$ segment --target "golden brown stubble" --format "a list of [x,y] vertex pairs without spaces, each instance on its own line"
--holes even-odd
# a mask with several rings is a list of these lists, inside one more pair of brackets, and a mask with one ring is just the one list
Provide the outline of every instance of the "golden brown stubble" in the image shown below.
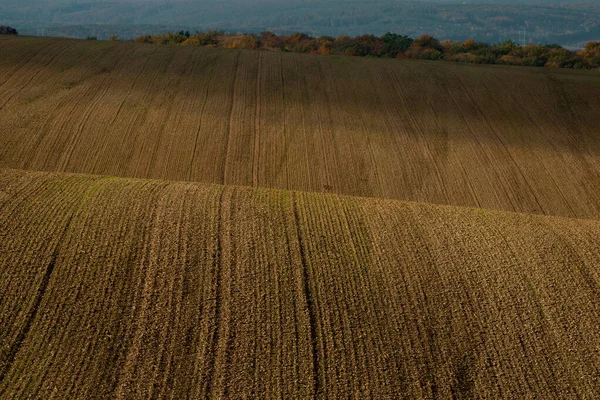
[[[302,270],[293,216],[291,198],[277,193],[261,192],[233,189],[224,191],[219,209],[220,221],[220,249],[217,301],[215,316],[216,331],[211,335],[213,349],[206,368],[208,381],[199,395],[205,396],[211,394],[217,397],[236,398],[263,394],[268,397],[303,397],[312,391],[310,344],[310,333],[303,291]],[[269,215],[280,215],[272,220]]]
[[170,364],[169,359],[173,354],[169,351],[171,329],[176,329],[179,320],[183,286],[182,279],[186,255],[187,243],[182,234],[185,215],[182,211],[184,198],[180,196],[173,196],[174,192],[165,187],[159,194],[150,212],[148,229],[143,240],[144,245],[141,262],[142,270],[138,280],[134,286],[136,291],[132,316],[135,322],[130,335],[131,344],[127,351],[117,388],[117,397],[121,398],[135,395],[141,397],[150,397],[155,395],[155,389],[160,389],[169,374]]
[[[27,339],[34,352],[19,358],[15,368],[26,363],[38,366],[29,370],[19,389],[49,395],[53,387],[62,387],[57,393],[104,397],[118,388],[120,393],[159,393],[172,386],[173,376],[178,383],[178,389],[189,391],[195,377],[185,367],[182,374],[176,359],[194,354],[194,360],[201,355],[201,340],[208,335],[203,330],[202,318],[211,309],[198,303],[203,297],[210,298],[210,286],[202,285],[203,275],[211,272],[209,268],[191,268],[187,263],[202,260],[211,253],[205,248],[209,235],[201,234],[177,241],[171,240],[171,221],[162,219],[171,216],[178,204],[170,204],[173,192],[188,191],[186,187],[176,187],[171,191],[163,185],[134,182],[130,185],[113,185],[108,181],[90,192],[84,208],[75,216],[65,248],[61,248],[50,285],[44,298],[62,298],[54,312],[48,312],[53,306],[47,305],[34,325],[39,337]],[[205,193],[192,187],[190,195],[182,197],[193,201],[179,215],[182,221],[193,225],[188,227],[179,222],[180,231],[187,236],[196,233],[195,226],[210,226],[202,215],[189,219],[190,207],[198,206],[210,213],[212,207],[193,200],[214,197],[211,191]],[[50,388],[38,377],[58,368],[65,372]],[[171,248],[164,245],[184,246],[190,238],[192,249],[188,254],[180,248]],[[120,203],[116,200],[131,195],[140,201]],[[132,373],[138,378],[133,380],[137,386],[127,385]],[[149,304],[148,300],[157,297],[165,300]],[[154,209],[156,217],[148,220]],[[191,336],[186,341],[180,339],[185,335]],[[77,349],[71,353],[63,350],[72,348]],[[63,328],[57,335],[57,326]],[[156,367],[162,372],[158,377]],[[170,258],[173,252],[178,258]],[[194,365],[188,361],[187,368]],[[181,383],[182,376],[188,378]]]
[[[532,322],[542,318],[541,328],[551,333],[550,337],[556,347],[556,351],[541,350],[539,343],[536,351],[545,355],[552,373],[548,380],[549,384],[569,389],[564,391],[580,397],[586,397],[595,390],[597,370],[592,354],[596,351],[600,326],[598,318],[600,311],[595,303],[598,291],[597,282],[590,273],[600,261],[595,246],[587,250],[587,245],[598,240],[597,234],[586,230],[583,226],[589,226],[587,221],[562,220],[526,218],[520,224],[527,226],[529,234],[528,241],[535,242],[534,247],[523,240],[523,236],[513,231],[516,223],[507,219],[493,218],[489,227],[499,226],[506,231],[507,243],[514,252],[525,246],[532,246],[528,256],[531,261],[527,270],[529,284],[528,291],[536,295],[536,306],[539,316],[529,318]],[[570,301],[564,302],[564,296],[569,296]]]

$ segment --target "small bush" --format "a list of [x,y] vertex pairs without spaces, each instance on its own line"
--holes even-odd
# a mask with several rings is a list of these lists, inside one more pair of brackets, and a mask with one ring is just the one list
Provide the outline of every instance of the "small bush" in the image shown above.
[[1,25],[0,26],[0,34],[7,35],[18,35],[18,33],[16,29],[9,26]]

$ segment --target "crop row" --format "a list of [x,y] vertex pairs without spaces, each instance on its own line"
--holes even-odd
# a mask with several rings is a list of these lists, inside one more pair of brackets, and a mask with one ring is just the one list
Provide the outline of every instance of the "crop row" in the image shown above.
[[572,217],[595,218],[600,217],[600,158],[599,79],[596,73],[406,61],[376,60],[201,48],[178,48],[119,43],[30,38],[3,39],[0,45],[0,166],[6,168],[103,174],[130,177],[193,181],[377,197]]
[[225,186],[1,170],[0,175],[0,290],[0,338],[0,397],[171,398],[236,398],[261,396],[283,398],[372,398],[500,397],[591,397],[600,390],[596,377],[600,362],[597,350],[600,329],[598,283],[600,224],[596,221],[559,218],[343,196]]

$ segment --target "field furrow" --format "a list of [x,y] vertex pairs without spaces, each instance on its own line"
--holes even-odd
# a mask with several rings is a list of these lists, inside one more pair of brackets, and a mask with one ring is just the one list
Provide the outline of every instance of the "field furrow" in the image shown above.
[[8,86],[5,82],[6,87],[0,94],[0,111],[6,107],[8,103],[20,93],[26,90],[30,85],[34,84],[45,76],[51,74],[53,62],[62,60],[58,57],[68,49],[77,43],[73,41],[63,41],[52,43],[46,47],[39,53],[27,62],[25,70],[21,69],[18,70],[19,74],[16,74],[7,80]]
[[190,175],[193,180],[204,180],[204,177],[209,178],[205,181],[216,183],[223,183],[225,156],[227,142],[228,128],[230,121],[228,111],[235,99],[231,98],[234,92],[232,79],[236,66],[236,61],[239,55],[234,52],[219,51],[215,53],[206,52],[206,55],[219,56],[215,60],[210,80],[205,81],[208,88],[206,104],[202,109],[201,121],[195,134],[196,140],[194,156],[192,163],[193,170]]
[[2,348],[0,394],[3,398],[39,397],[130,398],[167,397],[370,398],[513,397],[589,397],[598,391],[600,312],[600,277],[595,268],[600,262],[598,222],[386,200],[240,187],[0,170],[0,224],[4,236],[0,246],[2,295],[0,305]]
[[212,64],[210,68],[210,73],[206,72],[202,75],[208,79],[205,86],[203,98],[201,106],[192,111],[192,113],[197,113],[199,117],[197,124],[197,128],[194,132],[193,150],[192,152],[188,176],[188,181],[195,181],[193,174],[194,170],[194,164],[196,161],[196,156],[199,146],[203,146],[198,142],[204,137],[201,135],[202,129],[202,124],[206,107],[209,100],[209,95],[210,83],[214,75],[218,59],[218,53],[213,55]]
[[11,77],[17,73],[24,66],[38,54],[42,51],[44,47],[43,44],[38,41],[29,41],[21,46],[17,46],[15,47],[11,46],[4,48],[1,54],[6,63],[2,67],[0,71],[0,89],[2,89],[5,83],[9,81]]
[[433,399],[442,398],[595,398],[600,391],[600,176],[600,79],[597,72],[333,56],[44,38],[0,37],[0,398],[172,399],[195,398]]
[[0,70],[11,75],[0,87],[0,167],[23,169],[106,174],[129,177],[195,181],[364,196],[582,218],[600,218],[600,132],[595,111],[600,91],[600,80],[594,72],[438,63],[413,60],[389,60],[200,48],[158,47],[127,43],[81,41],[41,38],[2,38],[0,51],[8,55],[0,59]]

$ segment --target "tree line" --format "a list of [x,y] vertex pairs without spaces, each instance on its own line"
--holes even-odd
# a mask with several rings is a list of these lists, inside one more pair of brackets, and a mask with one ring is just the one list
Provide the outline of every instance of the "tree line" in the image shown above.
[[[511,40],[500,43],[491,44],[470,39],[463,41],[439,40],[430,35],[423,35],[416,39],[394,33],[386,33],[380,37],[370,34],[353,37],[343,35],[336,37],[327,36],[315,37],[302,33],[296,33],[288,35],[280,35],[267,31],[257,34],[228,34],[222,31],[213,30],[206,32],[197,32],[192,35],[189,31],[152,35],[146,35],[136,38],[133,42],[166,45],[199,46],[278,51],[317,54],[331,54],[351,56],[438,60],[482,64],[498,64],[577,69],[600,70],[600,41],[588,42],[583,50],[573,51],[558,45],[536,44],[521,45]],[[17,35],[17,29],[0,24],[0,34]],[[112,36],[110,40],[118,40],[118,36]]]
[[394,33],[387,33],[380,37],[373,35],[363,35],[354,37],[344,36],[333,37],[327,36],[315,37],[302,33],[296,33],[288,35],[278,35],[269,31],[258,34],[229,34],[219,31],[197,32],[193,34],[187,31],[154,35],[145,35],[134,39],[135,42],[165,45],[200,46],[278,51],[317,54],[331,54],[351,56],[438,60],[482,64],[499,64],[577,69],[600,70],[600,42],[589,42],[583,50],[571,51],[559,45],[535,44],[521,45],[511,40],[495,44],[475,41],[471,39],[464,41],[439,40],[429,35],[423,35],[416,39]]
[[18,33],[16,29],[9,26],[1,25],[0,26],[0,34],[5,35],[18,35]]

